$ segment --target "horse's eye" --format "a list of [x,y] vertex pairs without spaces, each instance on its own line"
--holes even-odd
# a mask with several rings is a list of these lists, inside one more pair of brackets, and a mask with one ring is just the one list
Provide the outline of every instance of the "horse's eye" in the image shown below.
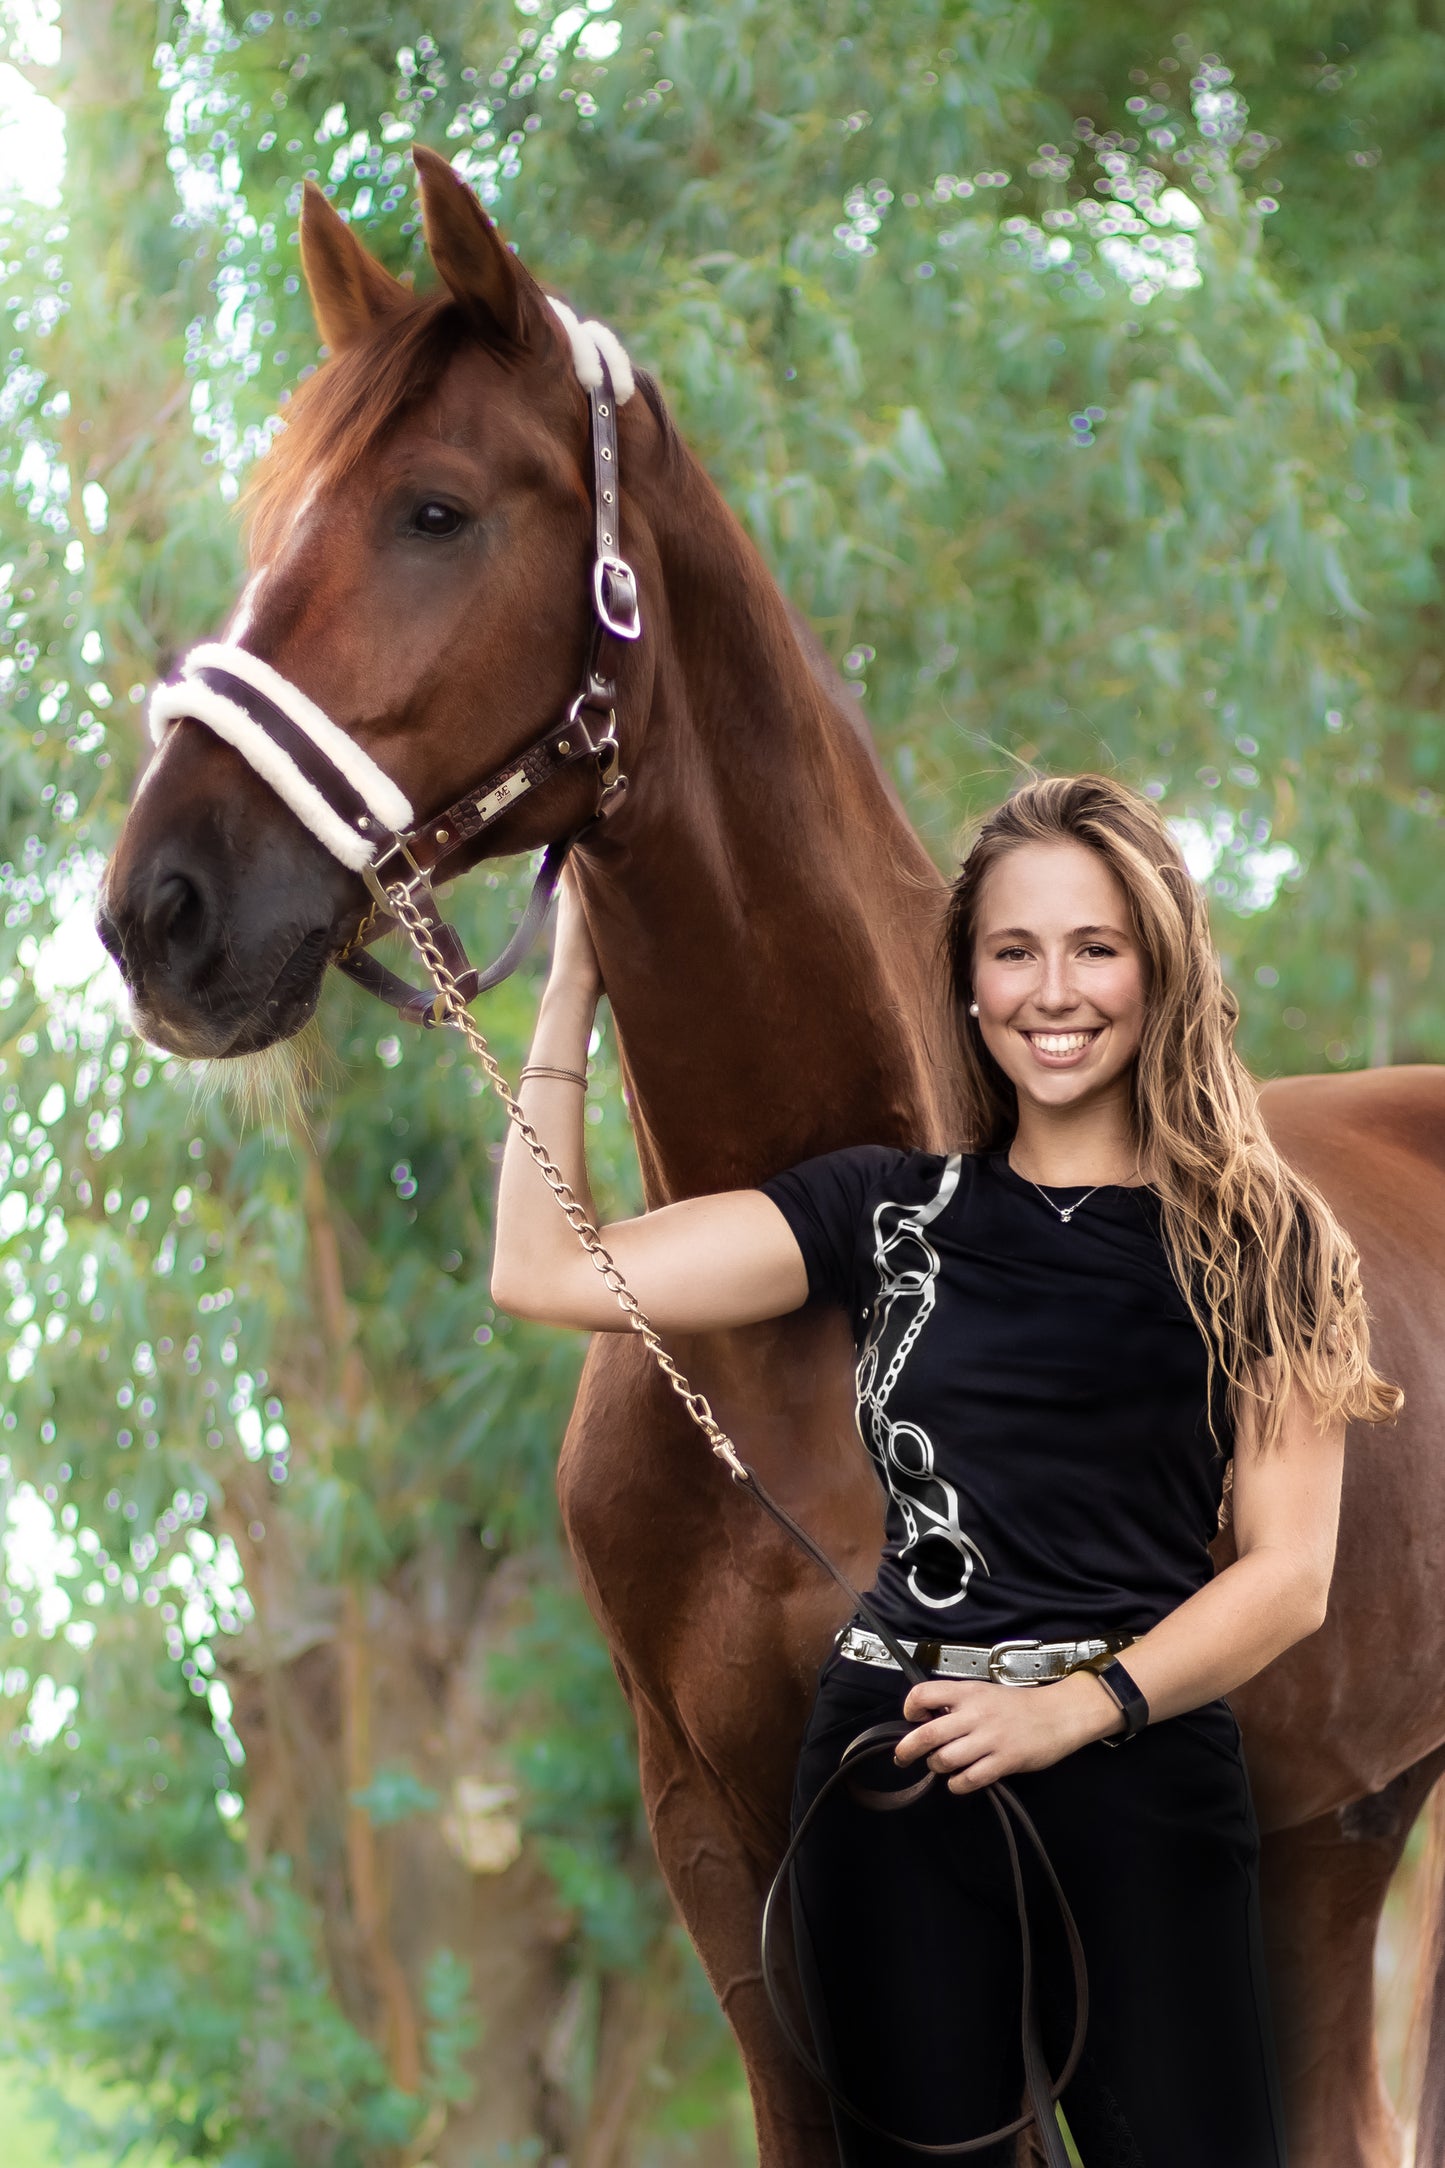
[[452,506],[436,501],[428,501],[420,506],[414,514],[413,524],[415,531],[432,538],[446,538],[456,533],[463,523],[463,515]]

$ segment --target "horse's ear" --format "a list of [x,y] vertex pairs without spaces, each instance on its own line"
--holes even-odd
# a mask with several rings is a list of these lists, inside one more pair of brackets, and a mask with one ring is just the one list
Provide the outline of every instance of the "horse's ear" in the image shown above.
[[306,181],[300,219],[300,249],[303,270],[322,341],[335,352],[370,336],[380,320],[412,301],[409,289],[391,276],[367,250],[314,182]]
[[418,174],[426,240],[435,267],[454,299],[489,333],[500,333],[509,344],[524,346],[545,301],[540,289],[505,244],[475,195],[443,156],[420,144],[412,149]]

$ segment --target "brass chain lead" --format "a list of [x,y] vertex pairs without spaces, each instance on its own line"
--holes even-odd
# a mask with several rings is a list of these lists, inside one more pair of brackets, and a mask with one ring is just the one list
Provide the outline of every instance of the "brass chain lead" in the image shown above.
[[706,1396],[694,1388],[667,1351],[593,1224],[528,1120],[465,1003],[420,910],[401,883],[387,890],[389,908],[411,939],[438,992],[445,1017],[466,1039],[588,1257],[689,1415],[708,1440],[711,1450],[727,1465],[736,1480],[747,1481],[750,1474],[729,1435],[718,1425]]

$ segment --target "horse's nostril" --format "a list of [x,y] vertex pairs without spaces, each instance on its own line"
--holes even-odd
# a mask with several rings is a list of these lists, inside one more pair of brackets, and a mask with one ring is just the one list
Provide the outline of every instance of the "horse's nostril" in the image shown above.
[[206,914],[204,901],[196,884],[185,874],[177,870],[159,877],[154,884],[144,918],[144,932],[151,954],[159,956],[169,950],[174,953],[195,948],[200,938]]

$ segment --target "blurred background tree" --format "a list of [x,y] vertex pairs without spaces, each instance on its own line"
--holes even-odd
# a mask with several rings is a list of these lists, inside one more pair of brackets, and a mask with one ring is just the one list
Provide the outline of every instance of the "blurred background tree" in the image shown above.
[[[491,0],[249,11],[212,0],[3,0],[10,61],[0,74],[6,339],[0,389],[1,1251],[9,1369],[0,1382],[8,1612],[0,1770],[0,2010],[26,2085],[61,2123],[61,2157],[358,2168],[567,2160],[578,2168],[747,2160],[749,2119],[726,2033],[657,1887],[635,1792],[627,1717],[559,1544],[550,1478],[580,1350],[492,1313],[485,1290],[496,1117],[445,1038],[406,1038],[339,981],[300,1060],[254,1077],[251,1108],[129,1036],[89,927],[99,869],[141,757],[144,689],[225,614],[241,578],[237,494],[318,348],[298,275],[294,212],[310,173],[392,268],[423,277],[408,146],[445,149],[548,284],[618,327],[833,654],[938,860],[1022,763],[1112,766],[1164,801],[1211,896],[1251,1059],[1267,1073],[1445,1056],[1437,935],[1444,898],[1436,590],[1445,326],[1433,255],[1440,216],[1441,39],[1430,10],[925,1],[919,4]],[[604,1024],[589,1111],[604,1207],[635,1200],[629,1139]],[[458,910],[498,946],[528,868],[472,879]],[[488,998],[488,1029],[515,1065],[535,1002],[535,974]]]

